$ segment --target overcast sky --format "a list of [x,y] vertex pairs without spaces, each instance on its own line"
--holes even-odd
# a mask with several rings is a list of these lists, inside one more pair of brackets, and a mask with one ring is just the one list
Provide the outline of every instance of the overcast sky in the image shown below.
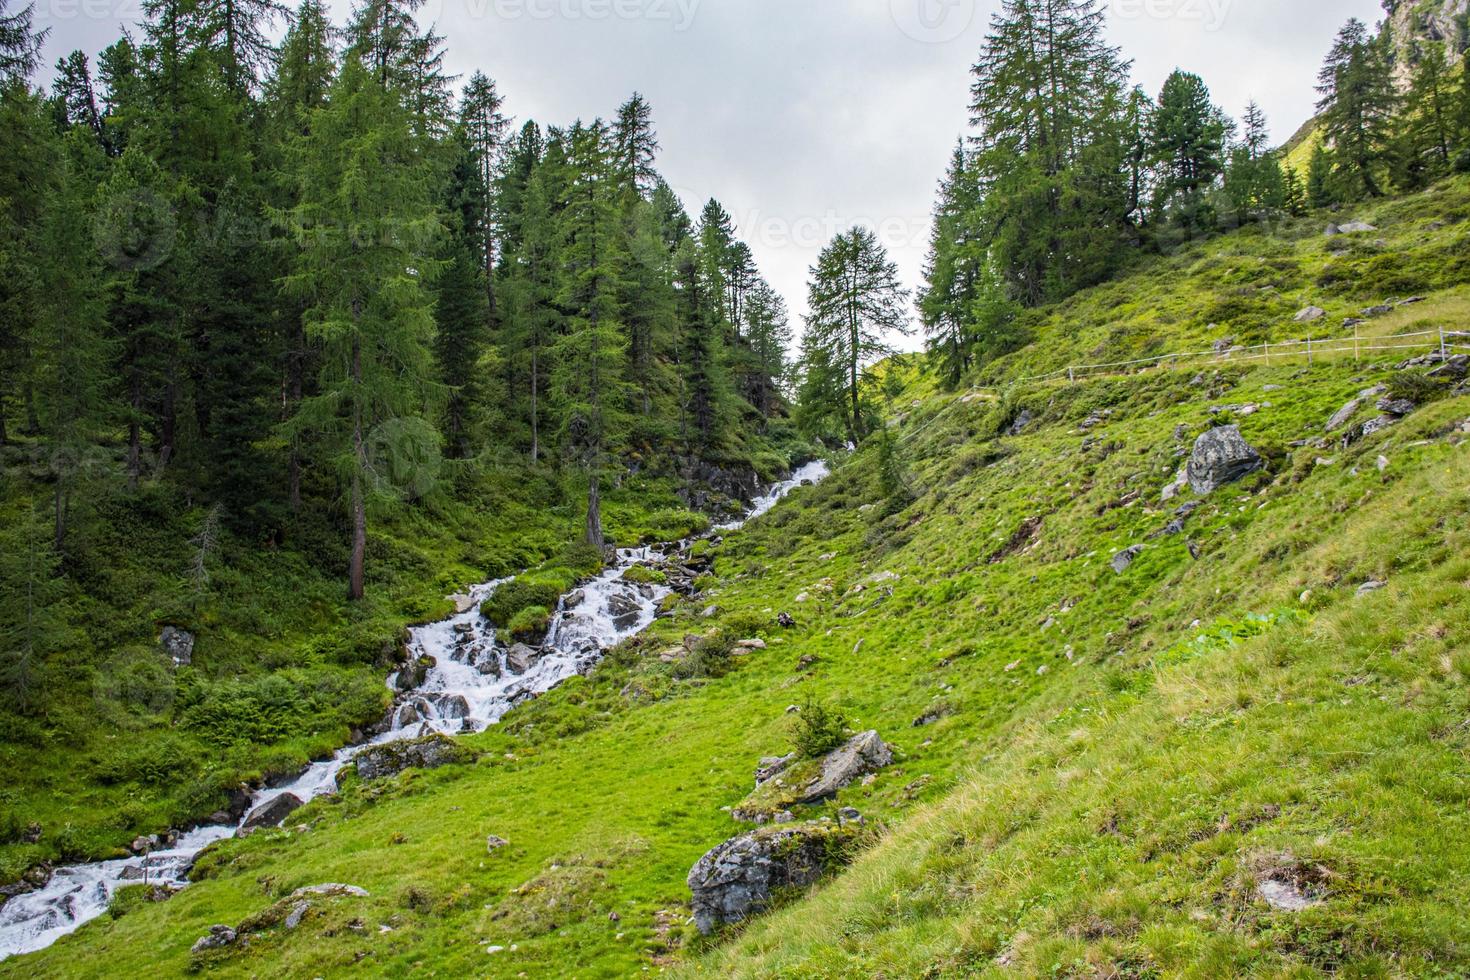
[[[999,0],[429,0],[421,14],[448,37],[448,68],[466,75],[477,67],[496,79],[516,120],[558,123],[613,114],[626,95],[639,90],[651,101],[663,150],[658,166],[694,215],[712,195],[726,204],[767,277],[799,314],[804,310],[807,270],[830,235],[862,221],[877,228],[910,287],[919,281],[935,187],[956,139],[966,128],[969,73]],[[1381,14],[1380,0],[1107,0],[1110,38],[1134,61],[1134,79],[1153,94],[1176,65],[1204,76],[1217,102],[1235,117],[1252,97],[1266,108],[1277,141],[1285,141],[1313,112],[1315,73],[1337,30],[1351,15],[1372,21]],[[38,25],[50,27],[49,62],[77,47],[94,54],[140,17],[140,0],[37,0]],[[332,0],[338,23],[344,22],[350,0]]]

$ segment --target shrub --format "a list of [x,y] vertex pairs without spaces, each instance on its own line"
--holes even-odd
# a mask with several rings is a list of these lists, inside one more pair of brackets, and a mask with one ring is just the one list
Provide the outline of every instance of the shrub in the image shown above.
[[635,565],[626,570],[622,577],[623,581],[632,584],[663,584],[667,581],[665,574],[661,571],[655,570],[642,565]]
[[1394,399],[1406,399],[1418,405],[1424,405],[1446,397],[1449,393],[1449,388],[1437,380],[1420,373],[1409,371],[1399,371],[1387,383],[1390,397]]
[[733,653],[734,643],[721,633],[698,641],[687,658],[677,664],[674,669],[674,676],[682,680],[719,678],[728,674],[733,666]]
[[827,706],[809,696],[798,713],[792,716],[792,746],[801,758],[819,758],[842,745],[846,737],[847,718],[838,710]]
[[569,569],[552,569],[523,576],[501,586],[480,607],[484,616],[497,626],[510,628],[518,612],[532,608],[555,609],[562,595],[572,590],[576,578]]

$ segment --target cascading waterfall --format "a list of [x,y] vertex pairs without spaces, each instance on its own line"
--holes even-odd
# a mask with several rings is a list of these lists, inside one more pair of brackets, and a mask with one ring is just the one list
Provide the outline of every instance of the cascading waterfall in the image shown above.
[[[312,765],[289,783],[256,792],[241,824],[200,827],[143,856],[57,868],[44,888],[14,897],[0,908],[0,958],[41,949],[105,912],[115,890],[134,883],[184,887],[197,855],[212,843],[233,836],[263,808],[288,792],[304,803],[335,790],[337,774],[365,747],[438,733],[451,734],[478,732],[499,721],[517,704],[545,693],[569,678],[592,669],[606,650],[647,629],[655,620],[659,603],[671,592],[666,586],[625,582],[622,577],[631,568],[665,556],[657,547],[619,550],[614,565],[560,600],[547,637],[540,649],[499,644],[494,628],[479,614],[479,605],[510,578],[486,583],[470,591],[465,613],[411,630],[408,650],[414,660],[425,656],[433,661],[421,684],[399,697],[382,732],[366,743],[341,750],[330,759]],[[795,488],[825,479],[829,471],[824,462],[808,463],[755,501],[743,520],[715,527],[716,532],[731,531],[764,514]],[[388,681],[396,690],[397,674]]]

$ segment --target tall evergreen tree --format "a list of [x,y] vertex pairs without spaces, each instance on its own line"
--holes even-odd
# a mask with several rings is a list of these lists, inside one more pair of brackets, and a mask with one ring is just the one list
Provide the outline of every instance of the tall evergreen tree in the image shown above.
[[1340,32],[1319,75],[1318,89],[1321,99],[1318,105],[1326,138],[1332,146],[1335,163],[1341,185],[1355,197],[1378,197],[1383,193],[1379,172],[1385,161],[1391,125],[1398,104],[1385,37],[1372,38],[1363,23],[1355,18],[1349,21]]
[[754,385],[751,402],[764,420],[776,416],[780,399],[779,382],[787,373],[786,357],[792,336],[786,302],[769,284],[762,280],[752,289],[746,304],[746,338],[755,370],[753,376]]
[[615,160],[619,179],[632,188],[641,196],[651,195],[658,178],[654,163],[657,153],[660,148],[653,124],[651,107],[642,95],[636,92],[619,109],[613,135]]
[[861,404],[859,386],[862,372],[869,363],[894,353],[887,340],[890,333],[909,334],[908,293],[900,286],[896,265],[890,261],[873,231],[857,227],[839,235],[823,250],[811,272],[806,330],[813,343],[830,352],[830,363],[842,366],[846,403],[845,425],[850,441],[857,442],[868,433]]
[[1223,112],[1211,103],[1208,89],[1199,76],[1176,70],[1165,82],[1153,119],[1151,155],[1160,173],[1154,196],[1154,212],[1188,234],[1212,230],[1216,219],[1208,197],[1225,168],[1225,147],[1229,124]]
[[971,316],[977,285],[984,260],[984,248],[976,239],[979,190],[961,142],[953,151],[949,169],[941,183],[933,220],[928,260],[924,270],[925,282],[918,295],[918,309],[931,357],[948,384],[956,385],[973,362]]
[[0,87],[6,87],[27,81],[38,66],[40,51],[49,33],[49,29],[40,31],[34,29],[34,4],[29,4],[12,12],[10,8],[12,0],[0,0]]
[[294,159],[298,185],[296,206],[280,215],[299,250],[286,288],[307,300],[307,335],[323,349],[320,392],[303,401],[292,427],[322,431],[349,495],[351,534],[348,597],[355,600],[364,596],[368,495],[393,489],[388,477],[403,456],[429,457],[428,447],[438,440],[425,418],[430,403],[432,298],[424,282],[440,227],[431,196],[431,182],[412,117],[401,96],[370,73],[372,62],[353,58],[344,65],[327,106],[316,113],[308,133],[296,143]]
[[1125,83],[1128,67],[1104,38],[1103,9],[1095,0],[1006,0],[993,19],[986,44],[973,72],[971,115],[976,130],[974,165],[983,201],[983,236],[1004,275],[1025,303],[1038,303],[1096,282],[1111,269],[1126,228],[1128,190],[1122,167],[1127,148]]
[[605,544],[601,518],[600,481],[620,421],[626,392],[623,372],[626,348],[618,298],[627,257],[619,237],[609,138],[605,125],[599,120],[590,125],[576,124],[568,135],[569,161],[574,172],[562,221],[564,279],[558,301],[568,311],[565,332],[554,345],[557,362],[554,379],[563,449],[585,470],[588,486],[585,541],[599,549]]

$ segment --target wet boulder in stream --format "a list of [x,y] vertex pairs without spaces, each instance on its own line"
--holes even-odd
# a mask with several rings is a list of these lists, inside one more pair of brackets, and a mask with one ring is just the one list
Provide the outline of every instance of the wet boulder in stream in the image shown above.
[[630,630],[636,626],[642,613],[642,607],[637,600],[630,596],[622,593],[613,594],[608,600],[607,607],[614,626],[620,631]]
[[511,673],[518,675],[526,673],[535,664],[542,654],[540,650],[523,643],[517,643],[510,648],[506,655],[506,664]]
[[471,762],[474,757],[472,752],[448,737],[440,734],[431,734],[414,740],[393,742],[368,747],[356,756],[354,764],[359,777],[369,782],[390,777],[409,769],[432,769]]
[[238,832],[242,835],[257,829],[279,827],[289,815],[304,805],[303,800],[290,792],[281,794],[258,806],[247,815]]

